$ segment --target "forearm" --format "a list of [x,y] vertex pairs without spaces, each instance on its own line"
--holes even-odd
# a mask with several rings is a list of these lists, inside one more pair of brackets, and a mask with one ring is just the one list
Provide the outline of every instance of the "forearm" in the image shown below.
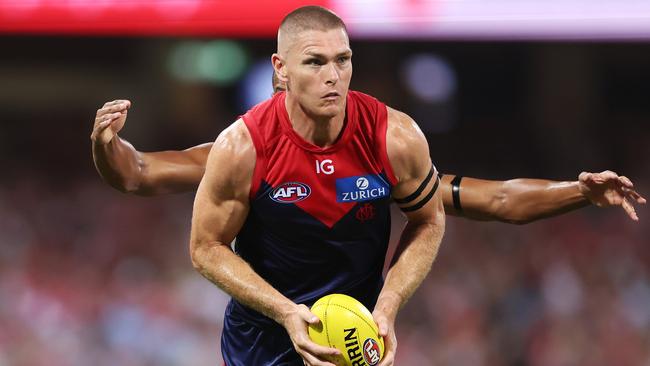
[[569,182],[558,182],[534,179],[513,179],[504,183],[495,215],[498,220],[521,224],[548,217],[559,215],[591,204],[580,190],[580,185],[579,181]]
[[140,154],[131,144],[116,135],[109,143],[104,144],[94,141],[92,147],[93,159],[97,170],[101,177],[110,185],[116,189],[125,192],[135,192],[139,187],[142,177],[142,172],[143,162]]
[[434,222],[424,223],[417,223],[409,222],[403,231],[395,258],[387,274],[386,279],[378,300],[376,308],[388,314],[394,318],[401,307],[408,301],[427,275],[436,256],[444,233],[444,213],[437,216]]
[[196,245],[191,254],[193,265],[203,276],[241,303],[255,310],[281,324],[288,313],[294,310],[295,304],[270,285],[253,270],[248,263],[238,256],[226,245],[217,242]]

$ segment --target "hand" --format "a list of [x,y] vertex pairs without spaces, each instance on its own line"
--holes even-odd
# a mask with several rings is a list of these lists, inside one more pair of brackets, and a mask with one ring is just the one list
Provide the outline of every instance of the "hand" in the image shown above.
[[390,366],[394,365],[397,343],[394,327],[394,319],[390,321],[390,317],[383,313],[381,310],[375,309],[372,314],[376,324],[378,325],[379,331],[379,335],[384,339],[384,353],[381,362],[376,366]]
[[92,141],[103,145],[108,144],[123,127],[126,121],[128,109],[129,109],[132,103],[128,100],[115,100],[110,102],[105,103],[102,108],[97,110],[94,126],[91,136]]
[[600,173],[595,173],[583,172],[579,175],[580,191],[591,203],[599,207],[621,206],[632,220],[638,221],[638,217],[632,203],[645,204],[646,200],[633,189],[633,184],[626,176],[619,176],[613,172],[608,170]]
[[308,325],[316,325],[321,322],[318,317],[310,311],[307,306],[301,304],[297,306],[284,317],[282,324],[288,332],[294,347],[303,360],[304,364],[308,366],[336,366],[335,364],[322,360],[333,359],[341,355],[339,349],[325,347],[312,342],[308,334]]

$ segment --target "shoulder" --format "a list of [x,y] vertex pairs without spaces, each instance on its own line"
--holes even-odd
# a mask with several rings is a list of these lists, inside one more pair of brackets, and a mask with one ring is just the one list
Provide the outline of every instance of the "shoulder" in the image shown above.
[[367,108],[374,111],[379,107],[383,107],[384,104],[374,97],[370,95],[358,91],[350,90],[348,93],[348,101],[353,103],[363,108]]
[[207,169],[217,174],[212,174],[214,178],[225,184],[239,185],[244,184],[250,184],[250,182],[255,165],[256,156],[255,149],[251,136],[242,119],[241,118],[235,122],[219,134],[211,148],[207,164]]
[[423,169],[430,169],[430,164],[429,147],[426,138],[416,123],[411,117],[404,113],[387,106],[388,114],[388,121],[386,141],[387,154],[398,181],[402,181],[415,175]]

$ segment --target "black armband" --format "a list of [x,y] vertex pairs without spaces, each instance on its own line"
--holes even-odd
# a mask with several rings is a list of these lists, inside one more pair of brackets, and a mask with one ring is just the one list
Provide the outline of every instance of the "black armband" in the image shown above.
[[[403,212],[411,212],[417,210],[421,208],[429,202],[437,190],[439,186],[440,182],[440,175],[437,175],[434,183],[430,191],[418,202],[411,206],[405,207],[400,207]],[[415,192],[408,196],[402,199],[394,199],[399,204],[404,204],[409,203],[416,199],[424,190],[431,180],[435,172],[433,164],[427,176],[416,190]]]
[[400,199],[395,198],[394,201],[399,204],[405,204],[410,202],[416,199],[422,192],[426,187],[430,181],[433,176],[434,172],[434,167],[433,164],[427,176],[416,190],[415,192],[404,198]]
[[437,190],[438,187],[440,182],[440,178],[438,177],[437,176],[435,183],[428,194],[421,200],[415,204],[415,205],[402,208],[400,209],[404,212],[409,212],[417,210],[421,208],[429,202]]
[[452,196],[454,209],[459,212],[459,213],[463,211],[462,208],[460,198],[460,186],[463,176],[456,175],[451,182],[452,188]]

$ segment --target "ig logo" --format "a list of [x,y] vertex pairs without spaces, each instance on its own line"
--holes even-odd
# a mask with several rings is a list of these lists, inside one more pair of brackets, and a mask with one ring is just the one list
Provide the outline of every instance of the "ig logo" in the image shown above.
[[326,159],[321,161],[317,160],[315,161],[316,165],[316,170],[317,174],[319,174],[323,173],[327,175],[333,174],[334,172],[334,168],[333,161],[330,159]]

